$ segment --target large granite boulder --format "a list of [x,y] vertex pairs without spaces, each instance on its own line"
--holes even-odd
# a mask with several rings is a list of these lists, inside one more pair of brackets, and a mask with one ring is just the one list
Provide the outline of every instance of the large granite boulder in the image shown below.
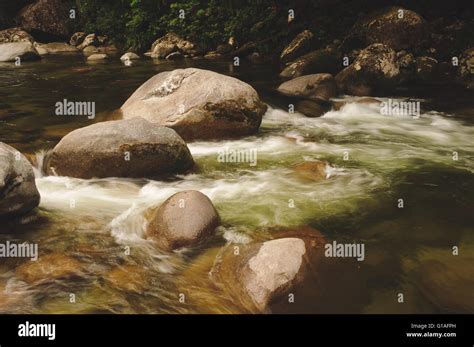
[[82,178],[127,177],[150,178],[185,172],[193,166],[193,159],[184,141],[173,130],[149,122],[141,118],[136,119],[101,122],[75,130],[64,137],[53,149],[48,165],[49,174]]
[[24,214],[30,211],[39,205],[40,200],[40,196],[35,183],[35,178],[32,166],[28,160],[14,148],[4,143],[0,142],[0,218],[7,216]]
[[388,46],[397,51],[404,49],[414,52],[418,51],[424,47],[428,38],[427,22],[419,15],[413,11],[398,7],[389,7],[372,13],[358,21],[354,26],[348,36],[343,43],[343,49],[349,49],[357,47],[364,47],[376,43],[380,43]]
[[127,100],[121,108],[124,119],[142,117],[153,123],[172,128],[186,140],[200,139],[223,138],[249,135],[257,132],[267,107],[260,99],[256,91],[249,85],[237,79],[210,71],[193,68],[175,70],[158,74],[147,81]]

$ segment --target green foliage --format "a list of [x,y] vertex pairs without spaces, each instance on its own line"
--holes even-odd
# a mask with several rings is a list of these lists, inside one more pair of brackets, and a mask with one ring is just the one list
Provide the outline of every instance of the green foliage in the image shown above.
[[[75,0],[81,17],[80,29],[85,31],[109,35],[116,44],[125,48],[134,48],[140,50],[148,49],[153,41],[160,36],[168,32],[174,32],[203,45],[210,47],[226,42],[230,36],[234,36],[240,44],[250,41],[259,41],[269,38],[274,44],[286,36],[286,9],[270,0],[183,0],[179,1],[151,0]],[[267,42],[262,46],[262,50],[272,46],[272,42]],[[179,16],[184,13],[184,18]]]
[[78,28],[89,33],[94,32],[100,34],[105,34],[112,38],[113,41],[120,46],[140,49],[148,44],[155,32],[152,24],[158,20],[160,10],[163,5],[161,1],[151,0],[76,0],[76,5],[80,15],[80,24]]

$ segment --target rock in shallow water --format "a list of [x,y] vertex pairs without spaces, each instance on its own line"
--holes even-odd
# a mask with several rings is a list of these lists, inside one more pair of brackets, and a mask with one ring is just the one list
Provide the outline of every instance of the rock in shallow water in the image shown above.
[[29,34],[25,31],[20,28],[16,27],[17,28],[11,28],[0,31],[0,43],[26,42],[32,43],[34,42],[34,38]]
[[26,213],[38,206],[40,201],[40,196],[35,183],[35,179],[32,167],[26,158],[12,147],[0,142],[0,217],[12,215],[18,215]]
[[108,59],[108,56],[105,54],[92,54],[86,59],[89,61],[102,61]]
[[328,170],[330,167],[328,163],[324,161],[307,161],[296,165],[294,168],[295,171],[299,177],[313,181],[320,181],[328,178],[329,174]]
[[220,224],[220,218],[210,199],[205,195],[197,191],[185,191],[173,195],[169,198],[159,207],[148,212],[150,222],[147,229],[147,235],[156,240],[160,247],[170,250],[194,245],[204,240],[213,234],[215,230]]
[[37,51],[40,55],[54,54],[65,53],[77,53],[79,52],[77,48],[66,43],[58,42],[43,44],[35,42],[34,45]]
[[302,98],[329,100],[337,95],[337,87],[334,79],[332,75],[323,73],[324,74],[314,74],[302,76],[283,83],[278,87],[277,91],[286,96],[304,97]]
[[438,307],[444,311],[452,313],[470,313],[474,312],[474,281],[473,258],[461,259],[460,258],[445,262],[434,260],[428,260],[421,263],[419,270],[419,280],[418,287],[425,296]]
[[152,44],[151,51],[151,58],[164,58],[174,52],[179,52],[186,55],[191,55],[196,54],[202,51],[198,46],[174,33],[168,33],[162,37],[158,39]]
[[386,45],[376,43],[369,46],[362,51],[354,62],[339,73],[335,77],[339,91],[347,94],[359,96],[366,96],[391,90],[399,84],[401,75],[395,51]]
[[296,102],[295,107],[296,111],[297,111],[303,114],[308,117],[318,117],[322,116],[331,109],[331,104],[329,103],[323,103],[312,100],[302,100]]
[[396,50],[407,49],[411,51],[416,51],[423,47],[428,37],[428,26],[425,20],[421,16],[414,12],[400,7],[389,7],[372,13],[358,21],[351,30],[349,36],[344,40],[343,47],[350,47],[356,44],[368,45],[376,43],[384,44]]
[[249,85],[236,79],[210,71],[192,68],[160,73],[147,81],[126,101],[121,110],[125,119],[141,117],[158,124],[172,128],[186,140],[220,138],[243,136],[255,133],[258,129],[267,107],[260,99],[256,91]]
[[80,50],[83,50],[88,47],[93,46],[98,46],[99,44],[97,37],[98,36],[94,33],[93,33],[84,37],[84,38],[81,43],[76,47]]
[[127,177],[145,178],[159,177],[165,175],[184,172],[194,165],[192,157],[184,141],[171,129],[150,123],[140,117],[135,119],[103,122],[78,129],[65,136],[56,146],[52,152],[48,167],[48,173],[56,175],[82,178]]
[[86,36],[87,35],[83,32],[75,32],[71,37],[69,43],[73,46],[77,46],[82,43]]
[[6,43],[0,44],[0,62],[7,62],[14,61],[19,58],[23,61],[27,61],[41,59],[37,52],[32,43],[28,42],[14,42],[12,43]]
[[131,60],[137,60],[141,58],[136,54],[132,52],[127,52],[121,56],[120,60],[124,62],[124,61]]
[[[318,253],[321,257],[325,239],[321,236],[307,242],[300,238],[295,237],[283,238],[260,243],[255,243],[244,245],[236,245],[230,244],[221,250],[210,273],[211,278],[217,286],[230,293],[235,300],[242,301],[244,305],[248,307],[248,300],[259,311],[266,311],[271,302],[288,292],[303,280],[305,271],[313,256]],[[320,252],[314,252],[317,248]]]
[[111,284],[113,288],[130,292],[143,293],[147,285],[147,281],[146,272],[144,268],[140,266],[132,265],[125,265],[123,266],[119,266],[113,269],[104,276],[107,281]]

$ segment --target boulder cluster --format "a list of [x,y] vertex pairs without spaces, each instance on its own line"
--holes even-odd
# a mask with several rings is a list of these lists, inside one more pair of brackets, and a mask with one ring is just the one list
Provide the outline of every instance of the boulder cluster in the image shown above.
[[[196,166],[188,142],[199,140],[221,140],[252,135],[258,132],[267,107],[253,87],[238,79],[195,67],[162,72],[145,81],[122,105],[116,120],[99,122],[73,131],[63,137],[47,156],[43,167],[48,175],[90,179],[116,177],[135,179],[172,179],[195,172]],[[276,90],[281,96],[290,100],[296,110],[309,117],[318,117],[331,110],[342,106],[332,100],[339,95],[369,96],[389,94],[406,85],[454,84],[473,89],[474,48],[459,40],[457,35],[465,29],[465,21],[427,21],[415,12],[399,7],[389,7],[360,18],[345,37],[323,47],[309,29],[296,35],[278,56],[280,83]],[[220,249],[209,273],[212,284],[224,290],[250,311],[266,312],[274,301],[291,292],[301,283],[306,272],[321,260],[326,240],[319,231],[306,229],[304,233],[253,241],[245,244],[228,244]],[[84,32],[71,33],[68,21],[56,21],[66,10],[60,0],[39,0],[22,8],[18,17],[19,26],[0,31],[0,62],[10,62],[34,60],[48,54],[82,53],[90,63],[104,61],[118,51],[106,35]],[[159,205],[148,208],[145,213],[145,237],[165,253],[186,248],[195,248],[215,238],[222,223],[218,210],[209,197],[198,191],[184,190],[170,196]],[[40,194],[36,186],[33,168],[27,158],[11,146],[0,141],[0,219],[12,219],[32,213],[40,203]],[[171,32],[155,40],[145,55],[153,59],[172,60],[191,58],[216,59],[238,57],[247,57],[253,61],[262,61],[258,48],[263,42],[249,42],[239,46],[233,37],[211,50]],[[59,254],[51,254],[34,265],[23,265],[16,270],[25,282],[35,282],[45,275],[56,277],[73,274],[80,270],[80,264]],[[321,161],[307,161],[293,166],[294,173],[303,180],[317,182],[330,177],[331,164]],[[139,52],[125,51],[120,59],[127,67],[140,58]],[[423,289],[435,289],[435,299],[445,292],[444,286],[435,287],[427,276]],[[118,269],[106,279],[113,283],[119,281],[128,272]],[[361,103],[375,103],[378,99],[364,98]],[[128,286],[137,289],[136,282]],[[138,271],[135,281],[141,279]]]
[[277,90],[284,96],[292,98],[296,109],[308,116],[319,116],[327,111],[329,98],[342,94],[358,96],[366,96],[390,94],[398,88],[408,85],[427,85],[456,84],[469,88],[473,88],[473,79],[472,68],[474,64],[473,49],[468,42],[460,39],[462,33],[468,31],[466,22],[459,20],[445,24],[446,19],[429,22],[413,11],[398,7],[389,7],[370,14],[358,20],[343,41],[336,40],[326,47],[319,47],[311,31],[306,30],[297,35],[280,54],[280,61],[283,67],[279,77],[291,80],[280,85]]

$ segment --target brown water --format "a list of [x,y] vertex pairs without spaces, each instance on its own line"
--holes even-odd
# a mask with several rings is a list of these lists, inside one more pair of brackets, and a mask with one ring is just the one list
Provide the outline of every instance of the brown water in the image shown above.
[[[296,301],[292,305],[282,299],[272,305],[272,312],[337,313],[407,313],[472,312],[474,285],[474,129],[472,123],[472,95],[456,95],[439,92],[435,98],[422,93],[422,118],[381,116],[377,106],[351,102],[339,111],[328,112],[324,117],[311,119],[282,109],[286,103],[271,91],[278,82],[270,66],[243,64],[237,68],[226,62],[187,60],[176,62],[157,62],[145,59],[128,68],[117,61],[90,65],[79,56],[48,56],[41,61],[16,67],[10,64],[0,64],[0,140],[41,160],[42,151],[50,149],[69,131],[109,117],[145,80],[159,72],[185,66],[204,68],[231,75],[250,83],[270,106],[258,135],[231,141],[197,142],[188,145],[200,169],[198,173],[166,181],[117,179],[85,180],[62,177],[45,177],[37,170],[37,183],[42,199],[36,214],[22,225],[1,225],[0,241],[39,243],[40,265],[55,264],[55,270],[44,273],[29,260],[16,258],[2,259],[0,265],[0,311],[11,313],[243,313],[249,310],[226,292],[214,287],[208,277],[215,255],[226,242],[241,243],[271,239],[274,235],[308,226],[319,229],[329,241],[365,243],[365,260],[361,262],[352,259],[328,261],[308,274],[304,283],[294,291]],[[212,240],[196,248],[167,253],[159,250],[143,238],[143,210],[160,203],[174,193],[186,189],[198,189],[212,199],[224,223]],[[66,98],[70,101],[95,101],[99,115],[92,121],[83,116],[56,116],[54,104]],[[296,175],[293,165],[312,159],[326,160],[335,167],[328,179],[316,182]],[[222,164],[217,161],[217,152],[222,148],[258,150],[258,164]],[[459,246],[459,256],[452,255],[452,246]],[[404,199],[405,208],[397,209],[397,201]],[[452,151],[459,152],[459,160],[452,161]],[[345,151],[350,152],[350,161],[342,160]],[[398,303],[398,293],[404,293],[404,303]],[[288,208],[289,199],[295,200],[295,208]],[[76,295],[76,303],[70,303],[70,294]],[[185,303],[179,301],[179,294],[185,294]]]

